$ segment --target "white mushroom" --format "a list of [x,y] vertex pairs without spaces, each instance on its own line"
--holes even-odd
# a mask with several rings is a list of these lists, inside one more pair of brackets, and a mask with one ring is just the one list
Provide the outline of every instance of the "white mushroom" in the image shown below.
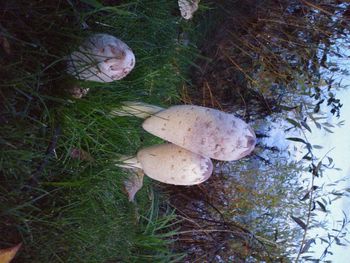
[[[150,105],[139,103],[127,102],[121,109],[112,112],[113,115],[134,115],[138,117],[149,117],[143,122],[142,126],[145,130],[152,134],[200,155],[219,160],[228,161],[237,160],[246,156],[252,152],[255,147],[256,139],[255,133],[249,125],[232,114],[227,113],[214,109],[199,106],[189,105],[181,105],[169,107],[168,109],[163,109]],[[138,109],[142,114],[137,114]]]
[[181,14],[182,17],[187,20],[192,18],[194,13],[195,12],[197,11],[200,0],[178,0],[178,3]]
[[137,153],[136,157],[124,159],[122,164],[117,164],[117,166],[128,168],[138,168],[143,170],[144,174],[158,181],[169,184],[178,185],[193,185],[201,183],[207,180],[212,175],[213,165],[210,158],[204,157],[189,151],[173,144],[161,144],[142,149]]
[[78,51],[73,52],[69,57],[68,62],[68,73],[79,79],[100,82],[109,82],[122,79],[135,67],[135,57],[131,49],[121,40],[113,36],[106,34],[96,34],[91,36],[80,46]]

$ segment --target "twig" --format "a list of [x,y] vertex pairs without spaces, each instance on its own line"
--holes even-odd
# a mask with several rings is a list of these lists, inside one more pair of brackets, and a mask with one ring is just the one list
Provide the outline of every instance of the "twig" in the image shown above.
[[328,250],[334,242],[340,235],[346,226],[349,222],[346,222],[344,220],[341,228],[338,232],[336,236],[334,236],[332,240],[328,243],[328,245],[324,250],[324,251],[321,256],[320,259],[321,261],[326,255]]
[[320,11],[328,15],[333,16],[333,14],[322,8],[321,7],[311,3],[309,1],[303,0],[299,0],[306,5],[307,5]]
[[[314,187],[314,181],[315,177],[318,172],[317,167],[321,164],[323,160],[334,148],[332,148],[322,157],[317,166],[314,165],[314,161],[312,161],[312,164],[315,170],[312,171],[311,188],[310,186],[309,195],[309,201],[308,205],[307,218],[306,225],[303,236],[298,254],[295,260],[295,263],[298,263],[304,247],[306,240],[306,238],[308,231],[311,218],[311,214],[314,201],[314,195],[313,195],[315,190]],[[303,135],[306,142],[309,143],[309,142],[305,133],[303,129],[301,129]],[[310,151],[312,159],[313,159],[314,155],[311,151]]]
[[[254,234],[249,230],[235,222],[227,222],[224,216],[218,208],[210,202],[205,199],[201,200],[206,203],[216,211],[221,217],[222,221],[208,219],[199,218],[204,221],[214,222],[221,225],[227,229],[205,229],[182,231],[178,232],[178,234],[183,234],[196,232],[202,232],[207,234],[211,233],[220,232],[230,233],[238,237],[238,236],[244,239],[250,238],[250,239],[254,240],[261,245],[263,249],[266,253],[271,263],[272,259],[268,250],[266,247],[266,244],[270,246],[276,247],[278,246],[276,243]],[[186,195],[180,193],[179,195],[183,196],[184,198],[189,199]],[[194,217],[190,217],[193,219],[199,219]]]

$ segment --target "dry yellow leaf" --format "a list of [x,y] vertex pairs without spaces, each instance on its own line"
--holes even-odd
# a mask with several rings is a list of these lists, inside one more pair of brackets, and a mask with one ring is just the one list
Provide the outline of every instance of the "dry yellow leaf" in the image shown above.
[[0,249],[0,263],[9,263],[15,256],[17,252],[20,248],[21,247],[21,243],[13,247],[5,249]]

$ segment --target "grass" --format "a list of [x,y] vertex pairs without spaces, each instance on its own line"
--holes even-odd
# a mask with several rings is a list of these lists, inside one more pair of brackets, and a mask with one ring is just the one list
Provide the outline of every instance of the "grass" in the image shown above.
[[[113,165],[120,155],[134,155],[139,148],[162,142],[141,129],[141,119],[126,117],[110,117],[108,112],[126,100],[135,100],[162,106],[173,104],[181,100],[231,111],[236,108],[245,120],[263,119],[267,115],[295,106],[296,88],[302,85],[305,89],[315,83],[315,48],[326,43],[322,27],[329,18],[320,15],[313,25],[323,33],[315,35],[306,16],[292,2],[281,0],[282,6],[268,0],[239,2],[233,1],[201,2],[200,10],[211,9],[206,13],[199,11],[191,22],[180,19],[176,1],[135,0],[127,1],[108,0],[58,1],[40,1],[16,0],[0,4],[2,19],[0,26],[0,145],[0,247],[9,247],[23,241],[22,248],[15,262],[176,262],[184,260],[183,250],[188,249],[187,260],[200,262],[208,258],[214,260],[218,254],[227,261],[243,262],[247,259],[271,261],[271,257],[288,261],[291,253],[287,252],[300,247],[293,241],[301,229],[290,229],[283,220],[292,214],[298,216],[304,212],[296,204],[302,196],[293,181],[300,167],[288,166],[255,166],[253,158],[229,166],[229,174],[240,174],[240,177],[214,175],[204,184],[190,188],[170,187],[169,204],[165,203],[152,181],[146,178],[143,189],[137,194],[135,203],[130,203],[124,190],[123,182],[129,174]],[[107,84],[77,81],[65,73],[65,57],[77,48],[86,37],[98,31],[117,36],[130,46],[136,55],[136,67],[125,79]],[[73,99],[69,91],[74,85],[91,89],[84,99]],[[327,97],[316,86],[314,90],[316,101]],[[201,56],[197,55],[196,39],[202,39]],[[305,36],[317,37],[315,41],[304,42]],[[80,159],[71,154],[77,151],[81,152]],[[279,187],[270,187],[273,181]],[[179,87],[184,93],[179,96]]]
[[[171,253],[169,237],[174,235],[174,215],[163,203],[149,180],[145,179],[145,187],[137,194],[135,203],[130,203],[123,189],[123,181],[128,174],[113,165],[118,156],[135,154],[140,147],[161,142],[140,129],[141,120],[126,117],[110,118],[108,112],[125,100],[138,100],[159,105],[166,105],[179,100],[178,89],[186,79],[185,73],[195,56],[196,47],[192,45],[185,46],[178,39],[181,32],[193,30],[177,15],[176,1],[114,1],[119,5],[109,5],[94,1],[64,1],[55,3],[51,1],[16,1],[0,4],[5,19],[1,23],[1,36],[7,40],[10,46],[9,54],[1,46],[1,106],[0,201],[0,247],[7,247],[20,242],[24,244],[15,262],[174,262],[180,260],[183,255]],[[123,80],[107,84],[80,82],[66,75],[64,57],[79,46],[84,37],[94,32],[109,33],[123,39],[133,50],[137,59],[135,69]],[[74,84],[91,89],[84,99],[74,99],[69,94],[69,90]],[[70,152],[74,149],[84,150],[91,158],[73,159]],[[87,29],[82,28],[83,23],[89,25]]]

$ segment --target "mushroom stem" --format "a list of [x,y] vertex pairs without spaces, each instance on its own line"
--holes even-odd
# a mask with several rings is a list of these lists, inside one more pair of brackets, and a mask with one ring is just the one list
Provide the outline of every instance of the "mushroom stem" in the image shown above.
[[163,108],[149,104],[148,104],[141,102],[133,102],[127,101],[122,103],[124,105],[120,108],[119,108],[112,110],[110,114],[113,116],[133,116],[144,119],[149,117],[165,109],[163,109]]
[[136,156],[132,157],[128,156],[129,157],[124,156],[117,160],[121,163],[117,163],[114,165],[123,168],[133,169],[137,170],[138,169],[142,169],[141,163],[137,160]]

